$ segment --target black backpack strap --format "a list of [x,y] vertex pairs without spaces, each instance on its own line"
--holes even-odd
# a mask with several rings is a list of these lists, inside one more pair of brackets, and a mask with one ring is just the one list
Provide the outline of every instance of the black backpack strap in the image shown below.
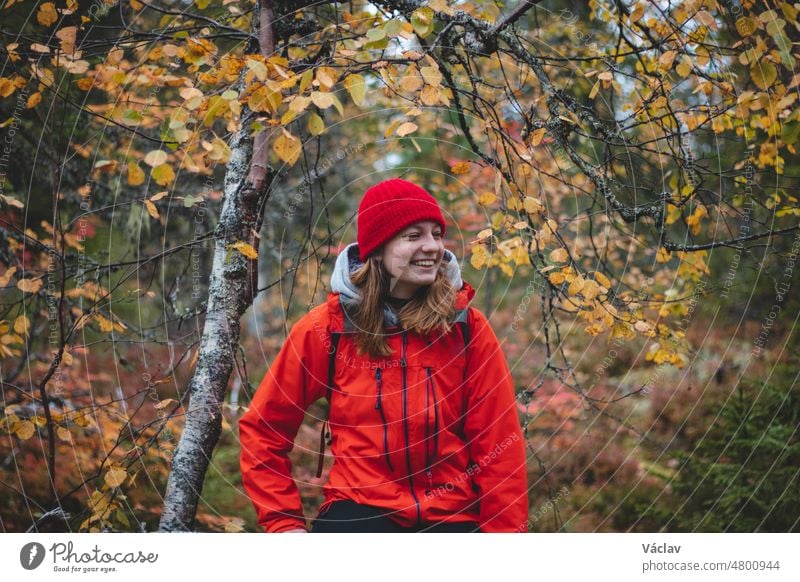
[[[337,350],[339,340],[341,336],[341,332],[331,332],[331,348],[329,352],[328,378],[326,392],[326,397],[329,403],[328,412],[327,416],[329,417],[332,390],[335,374]],[[321,476],[324,460],[324,452],[326,444],[330,445],[331,441],[331,435],[329,418],[326,418],[323,422],[321,429],[317,468],[316,475],[317,479]]]
[[468,351],[471,338],[471,329],[469,326],[467,315],[468,315],[468,309],[463,309],[456,312],[455,322],[457,323],[461,332],[462,338],[464,345],[465,364],[462,381],[462,423],[465,422],[467,409],[467,401],[465,385],[466,384],[469,352]]
[[465,349],[465,356],[468,356],[467,351],[471,338],[471,330],[468,323],[467,315],[467,309],[463,309],[456,312],[455,322],[459,325]]

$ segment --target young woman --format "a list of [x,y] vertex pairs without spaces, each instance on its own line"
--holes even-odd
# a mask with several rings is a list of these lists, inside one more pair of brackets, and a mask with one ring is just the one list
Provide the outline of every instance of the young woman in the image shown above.
[[399,178],[379,183],[366,191],[359,207],[357,241],[337,256],[327,302],[311,310],[294,326],[240,422],[241,466],[244,487],[256,507],[259,523],[268,532],[307,531],[299,492],[293,479],[288,456],[307,407],[322,396],[329,400],[329,419],[323,426],[334,460],[324,492],[325,498],[311,532],[400,532],[404,531],[487,532],[525,531],[528,511],[525,449],[517,411],[512,378],[498,342],[484,314],[469,305],[475,290],[462,280],[456,256],[444,249],[445,220],[435,199],[421,187]]

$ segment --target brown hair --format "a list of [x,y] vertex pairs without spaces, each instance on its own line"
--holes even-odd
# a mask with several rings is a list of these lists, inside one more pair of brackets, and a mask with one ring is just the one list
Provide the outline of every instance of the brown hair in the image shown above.
[[[359,355],[368,354],[372,356],[388,356],[392,354],[385,336],[384,319],[384,301],[389,295],[390,276],[381,259],[373,254],[366,261],[363,266],[351,274],[351,281],[359,290],[362,300],[349,314],[357,330],[356,339]],[[445,272],[445,263],[442,262],[433,283],[420,289],[399,311],[398,316],[403,329],[426,335],[438,329],[446,333],[450,330],[455,313],[455,300],[456,292]]]

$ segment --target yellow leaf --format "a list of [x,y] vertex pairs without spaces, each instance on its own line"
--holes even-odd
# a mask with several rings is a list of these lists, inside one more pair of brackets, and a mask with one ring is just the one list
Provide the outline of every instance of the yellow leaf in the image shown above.
[[138,164],[134,162],[128,162],[128,184],[132,186],[136,186],[141,185],[144,181],[146,177],[144,171],[140,168]]
[[760,89],[765,90],[772,86],[777,78],[777,72],[775,67],[771,63],[765,62],[757,63],[750,69],[751,78],[753,81]]
[[669,50],[662,54],[659,58],[659,63],[663,69],[668,70],[671,68],[673,62],[677,55],[677,51],[673,50]]
[[344,115],[344,110],[342,105],[340,101],[336,96],[335,94],[331,94],[332,99],[334,107],[335,107],[340,115]]
[[115,488],[121,486],[124,482],[127,477],[127,472],[124,468],[120,467],[112,467],[106,474],[104,478],[105,483],[110,487]]
[[[264,112],[275,113],[280,105],[282,98],[281,93],[272,91],[263,85],[248,96],[248,107],[255,112]],[[208,111],[211,111],[210,106]],[[207,123],[206,125],[211,125]]]
[[156,167],[151,171],[151,175],[158,185],[164,186],[168,185],[174,180],[175,174],[170,164],[163,164]]
[[99,313],[95,313],[94,318],[98,323],[99,327],[102,332],[109,332],[113,331],[114,327],[113,323],[108,319]]
[[396,132],[398,136],[403,137],[416,131],[418,127],[415,123],[411,122],[405,122],[398,127]]
[[31,422],[27,420],[23,420],[18,423],[15,431],[18,437],[23,440],[26,440],[32,437],[35,432],[35,425]]
[[167,196],[168,192],[167,191],[163,191],[155,194],[149,198],[151,201],[155,202],[160,200]]
[[11,267],[6,270],[4,274],[0,278],[0,287],[6,287],[13,276],[18,269],[15,267]]
[[425,38],[430,35],[434,28],[434,13],[432,9],[426,6],[415,10],[412,14],[411,22],[416,34],[422,38]]
[[407,92],[416,92],[421,87],[423,83],[422,79],[417,70],[416,65],[412,63],[408,68],[405,75],[403,77],[400,82],[400,87]]
[[472,254],[470,262],[474,269],[481,269],[487,262],[489,258],[489,253],[485,246],[480,244],[472,245]]
[[588,96],[589,99],[594,99],[599,91],[600,86],[600,82],[599,80],[594,83],[594,84]]
[[301,77],[300,84],[298,90],[300,94],[304,93],[313,80],[313,69],[307,69]]
[[14,322],[13,327],[16,333],[27,336],[29,335],[30,323],[28,319],[25,315],[21,315],[16,318]]
[[163,409],[167,406],[172,403],[176,403],[178,401],[177,400],[170,398],[166,398],[168,399],[164,399],[153,405],[154,407],[155,408],[159,410]]
[[524,198],[523,202],[523,206],[526,212],[530,214],[534,214],[542,212],[544,208],[543,204],[536,198],[528,196]]
[[566,279],[566,275],[562,272],[553,272],[548,277],[549,281],[554,285],[560,285],[564,283]]
[[695,18],[700,22],[711,29],[716,31],[717,27],[716,21],[713,15],[709,12],[705,10],[701,10],[695,14]]
[[92,87],[95,81],[90,77],[84,77],[77,80],[76,84],[79,89],[83,91],[89,91]]
[[439,102],[441,95],[441,89],[437,87],[430,85],[426,85],[422,90],[420,94],[420,98],[423,104],[427,106],[431,106],[435,105]]
[[334,69],[330,67],[319,67],[316,71],[316,77],[322,86],[330,90],[335,84],[338,78],[338,72]]
[[451,173],[456,175],[465,174],[469,172],[470,168],[470,163],[462,161],[455,164],[450,168]]
[[531,144],[534,148],[541,143],[547,128],[541,127],[535,131],[531,135]]
[[478,203],[483,206],[487,206],[493,203],[497,198],[494,193],[490,192],[485,192],[478,196]]
[[284,131],[274,142],[273,149],[280,159],[285,163],[291,166],[296,162],[300,155],[302,148],[300,140],[289,133]]
[[302,113],[308,106],[311,102],[311,98],[306,96],[302,96],[298,95],[292,101],[289,106],[289,110],[298,114]]
[[736,28],[740,35],[740,36],[745,37],[752,35],[756,28],[756,22],[752,19],[748,17],[740,17],[736,22]]
[[38,292],[41,288],[43,284],[41,278],[35,279],[29,279],[20,279],[17,283],[17,287],[22,291],[28,293],[34,293]]
[[599,286],[596,281],[592,280],[585,280],[581,290],[582,294],[586,300],[592,300],[598,295],[600,291]]
[[491,228],[487,228],[480,231],[477,235],[477,239],[478,241],[482,241],[488,238],[492,235],[493,231]]
[[249,70],[253,72],[256,77],[259,81],[266,81],[268,75],[268,71],[265,63],[254,58],[248,58],[246,64]]
[[586,282],[582,277],[578,276],[571,282],[569,286],[567,291],[568,295],[573,296],[578,294],[583,288]]
[[425,82],[435,87],[440,87],[442,79],[442,75],[440,71],[437,67],[429,66],[425,66],[420,68],[420,72]]
[[392,135],[402,122],[402,120],[395,120],[388,126],[384,133],[384,138],[387,139]]
[[69,430],[63,427],[57,427],[56,431],[58,438],[64,441],[71,442],[72,438]]
[[311,134],[315,136],[320,135],[325,129],[325,125],[323,119],[319,115],[315,113],[310,113],[308,121],[308,129]]
[[323,92],[315,91],[311,93],[311,99],[314,104],[321,109],[326,109],[334,105],[334,94],[327,92]]
[[685,78],[691,73],[692,67],[692,62],[690,57],[684,55],[679,63],[675,69],[679,76]]
[[352,74],[345,79],[344,84],[355,104],[361,106],[366,95],[366,80],[360,75],[356,74]]
[[155,219],[159,219],[160,217],[156,206],[149,200],[144,200],[144,204],[146,207],[149,214]]
[[549,256],[550,260],[561,263],[568,261],[568,254],[565,248],[559,248],[552,251]]
[[59,29],[55,34],[60,41],[60,47],[62,51],[67,54],[71,54],[75,52],[75,48],[77,33],[77,26],[70,26]]
[[603,273],[599,272],[595,272],[594,279],[602,286],[607,288],[611,288],[611,282]]
[[660,247],[657,252],[656,258],[657,262],[661,263],[665,263],[669,261],[671,257],[671,252],[666,250],[664,247]]
[[49,27],[58,20],[58,15],[56,11],[55,6],[51,1],[40,5],[37,15],[37,20],[41,25]]
[[243,241],[239,241],[231,245],[231,247],[237,250],[246,257],[250,259],[258,259],[258,253],[254,247],[247,243]]
[[31,94],[26,103],[26,108],[29,109],[36,107],[41,101],[41,93],[39,92]]
[[163,164],[167,161],[168,157],[167,153],[162,150],[153,150],[148,153],[144,158],[144,162],[151,167],[155,167]]

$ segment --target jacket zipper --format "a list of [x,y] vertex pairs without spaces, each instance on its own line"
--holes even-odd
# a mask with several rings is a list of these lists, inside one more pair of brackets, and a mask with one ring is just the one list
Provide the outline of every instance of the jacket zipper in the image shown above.
[[384,448],[384,457],[390,471],[394,471],[389,455],[388,440],[388,428],[384,411],[382,405],[381,399],[382,389],[382,372],[380,368],[376,368],[377,395],[375,409],[379,410],[383,426]]
[[409,485],[411,493],[415,503],[417,514],[417,526],[421,526],[421,510],[419,501],[414,490],[410,449],[409,424],[407,402],[407,364],[406,357],[407,339],[406,330],[402,330],[401,334],[402,338],[402,349],[400,362],[402,374],[402,396],[404,423],[405,443]]
[[[438,412],[438,405],[436,395],[434,382],[432,376],[432,368],[426,367],[427,380],[426,383],[426,410],[425,414],[426,430],[425,448],[426,450],[426,475],[428,479],[428,490],[431,491],[433,483],[431,467],[436,458],[438,450],[439,423]],[[432,402],[434,415],[433,434],[433,450],[431,454],[428,453],[429,449],[428,445],[429,435],[428,427],[429,425],[429,395]]]

